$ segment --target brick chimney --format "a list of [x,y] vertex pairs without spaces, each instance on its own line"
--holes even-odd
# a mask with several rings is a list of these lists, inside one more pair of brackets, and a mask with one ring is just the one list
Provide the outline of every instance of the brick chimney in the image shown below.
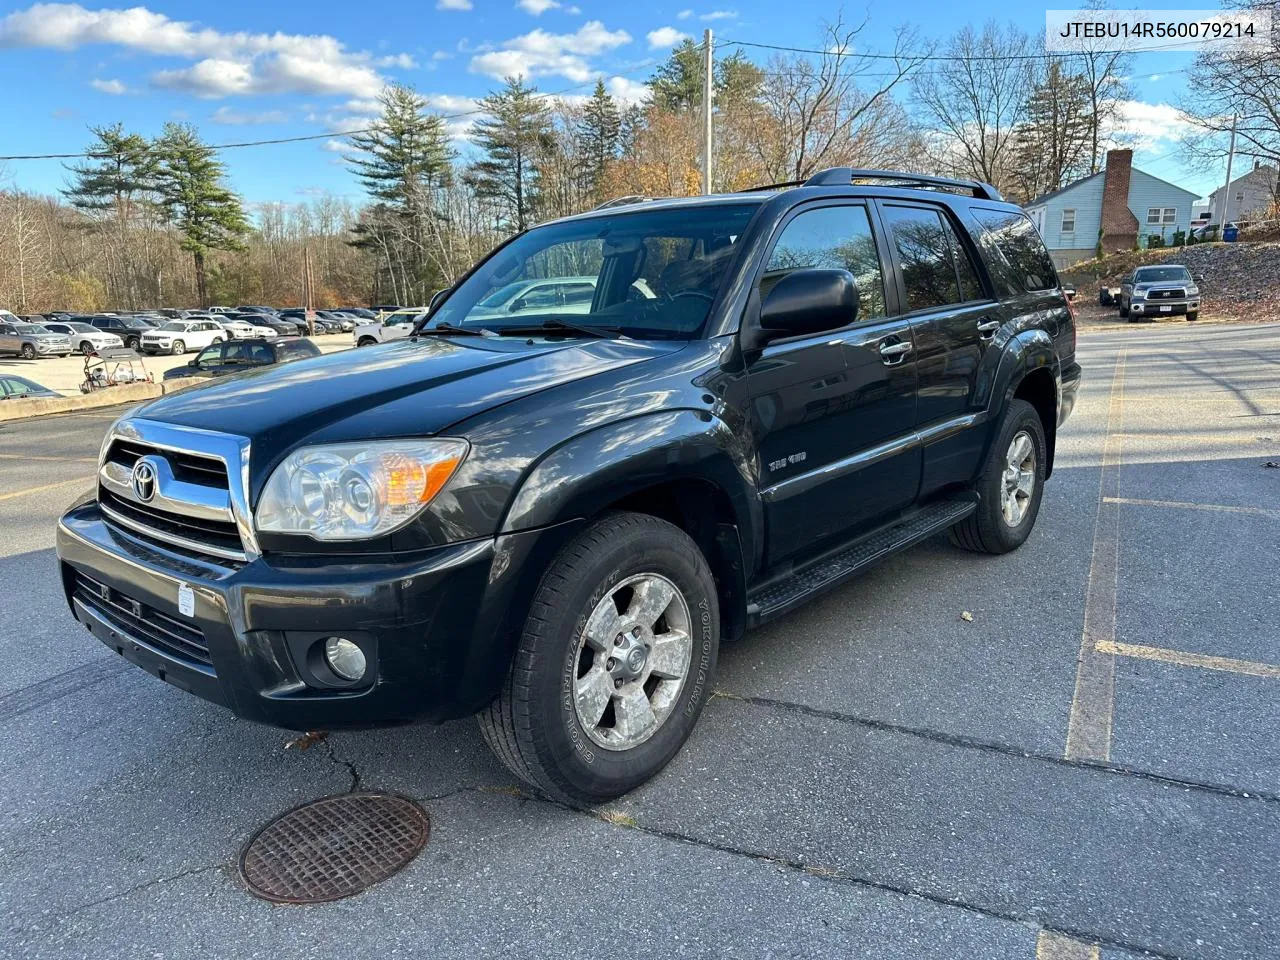
[[1139,225],[1137,219],[1127,205],[1131,176],[1133,151],[1129,149],[1114,149],[1107,152],[1105,165],[1101,223],[1102,231],[1102,245],[1105,253],[1121,252],[1132,249],[1137,237]]

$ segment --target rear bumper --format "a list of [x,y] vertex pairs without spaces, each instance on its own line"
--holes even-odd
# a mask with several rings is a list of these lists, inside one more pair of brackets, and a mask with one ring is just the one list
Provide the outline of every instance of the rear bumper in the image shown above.
[[[544,530],[439,547],[404,563],[361,562],[360,558],[309,558],[289,567],[259,559],[232,570],[178,557],[105,524],[95,502],[75,507],[58,522],[57,545],[64,591],[72,612],[96,637],[120,655],[170,683],[254,721],[300,730],[381,726],[420,719],[441,721],[476,712],[495,696],[506,672],[514,640],[513,615],[523,617],[519,592],[531,563],[541,562],[539,549],[557,537]],[[362,684],[346,687],[323,667],[319,644],[327,636],[343,636],[360,644],[370,665]],[[189,614],[182,613],[178,596],[188,588],[194,598]]]

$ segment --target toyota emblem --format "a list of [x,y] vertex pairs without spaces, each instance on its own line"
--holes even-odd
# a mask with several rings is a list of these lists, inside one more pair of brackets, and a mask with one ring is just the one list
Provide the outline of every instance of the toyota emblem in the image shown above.
[[153,462],[145,457],[138,460],[133,467],[131,475],[131,485],[134,495],[139,501],[148,502],[152,500],[156,493],[157,483],[157,471]]

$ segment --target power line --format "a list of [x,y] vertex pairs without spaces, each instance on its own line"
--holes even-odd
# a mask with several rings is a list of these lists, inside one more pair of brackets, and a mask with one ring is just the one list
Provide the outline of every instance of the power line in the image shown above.
[[1169,50],[1186,46],[1186,41],[1134,50],[1093,50],[1050,52],[1031,54],[994,54],[972,55],[948,54],[920,54],[826,50],[779,45],[730,39],[723,39],[718,45],[743,47],[833,57],[838,59],[859,58],[872,60],[962,62],[987,61],[1049,60],[1067,56],[1095,56],[1133,54]]

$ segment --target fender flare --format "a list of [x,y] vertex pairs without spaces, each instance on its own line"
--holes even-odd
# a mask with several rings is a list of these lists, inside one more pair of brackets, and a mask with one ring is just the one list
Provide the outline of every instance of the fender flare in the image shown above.
[[992,404],[988,412],[989,427],[980,462],[984,462],[1003,417],[1019,386],[1025,377],[1036,370],[1047,369],[1053,378],[1056,392],[1055,403],[1060,402],[1061,379],[1060,365],[1052,338],[1042,329],[1037,328],[1020,331],[1004,345],[991,394]]

